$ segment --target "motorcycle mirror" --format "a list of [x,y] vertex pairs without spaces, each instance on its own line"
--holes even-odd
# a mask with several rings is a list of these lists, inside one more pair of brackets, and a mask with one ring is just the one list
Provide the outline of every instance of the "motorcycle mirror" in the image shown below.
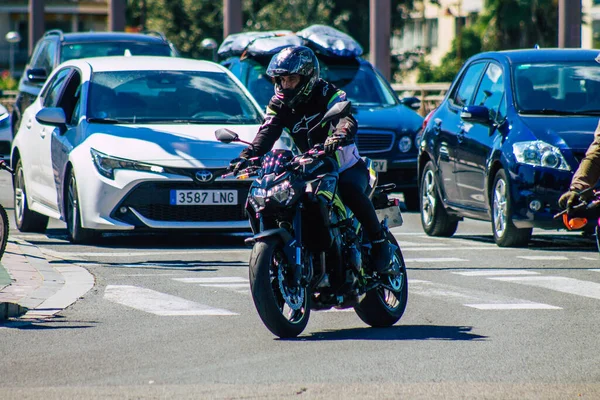
[[240,141],[238,134],[230,130],[225,128],[222,128],[215,131],[215,136],[218,141],[225,143],[229,143],[237,141]]
[[344,117],[350,114],[351,106],[351,101],[343,101],[338,103],[337,103],[329,109],[323,117],[319,126],[334,119]]

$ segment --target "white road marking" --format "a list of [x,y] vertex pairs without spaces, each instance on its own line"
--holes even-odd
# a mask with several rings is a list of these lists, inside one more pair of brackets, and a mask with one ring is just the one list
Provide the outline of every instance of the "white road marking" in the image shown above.
[[173,278],[173,280],[186,283],[204,283],[202,284],[211,283],[233,283],[248,282],[248,278],[236,277],[194,277],[192,278]]
[[564,293],[577,295],[596,299],[600,299],[600,284],[593,282],[558,276],[531,276],[527,277],[493,277],[488,279],[508,282],[512,282],[521,284],[549,289]]
[[546,260],[550,261],[553,260],[568,260],[568,257],[560,256],[517,256],[517,258],[519,258],[529,260],[537,260],[541,261]]
[[448,302],[461,304],[465,306],[482,310],[511,310],[534,309],[561,309],[552,305],[537,303],[526,300],[504,296],[482,291],[464,288],[421,280],[415,280],[409,279],[409,293],[436,299]]
[[217,283],[215,284],[201,284],[198,286],[207,287],[223,288],[234,289],[242,289],[249,288],[249,283],[223,283],[221,284]]
[[214,308],[209,306],[191,301],[175,296],[140,287],[124,285],[108,285],[106,288],[104,298],[110,301],[132,308],[157,315],[164,316],[219,316],[240,315],[225,309]]
[[479,270],[456,272],[451,273],[464,276],[492,276],[513,275],[538,275],[539,273],[534,271],[522,270],[516,270],[506,269],[502,270],[490,269],[483,270]]
[[83,257],[144,257],[160,255],[171,255],[194,254],[222,254],[225,252],[229,254],[251,253],[251,249],[183,249],[179,251],[163,251],[159,250],[155,251],[137,252],[127,251],[129,252],[61,252],[44,248],[43,253],[50,256],[61,259]]
[[597,257],[594,258],[590,257],[579,257],[583,260],[598,261],[599,258]]
[[429,262],[433,263],[440,262],[462,262],[469,261],[469,260],[458,258],[445,258],[439,257],[441,258],[409,258],[405,259],[405,262]]
[[462,251],[485,250],[500,250],[505,249],[495,246],[484,246],[486,247],[481,246],[471,247],[460,246],[452,247],[438,247],[430,246],[432,247],[427,246],[417,247],[402,247],[402,244],[400,242],[402,251],[425,251],[423,250],[430,251],[455,251],[459,250]]

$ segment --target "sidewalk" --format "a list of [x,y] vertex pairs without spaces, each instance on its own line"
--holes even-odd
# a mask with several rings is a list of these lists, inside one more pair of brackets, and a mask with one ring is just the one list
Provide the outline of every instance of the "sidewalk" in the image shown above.
[[93,287],[94,283],[94,278],[86,269],[69,263],[63,263],[59,260],[53,260],[51,265],[39,248],[23,241],[9,239],[6,250],[0,262],[0,321],[10,318],[48,318],[59,312],[71,304]]

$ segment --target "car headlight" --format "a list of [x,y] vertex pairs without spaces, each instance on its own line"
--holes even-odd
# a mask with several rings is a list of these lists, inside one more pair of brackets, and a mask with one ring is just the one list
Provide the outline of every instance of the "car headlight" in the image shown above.
[[536,141],[530,141],[514,143],[513,146],[513,152],[516,158],[517,162],[531,165],[558,169],[561,170],[570,170],[569,166],[558,148],[543,141],[538,140]]
[[408,136],[404,136],[400,138],[398,146],[399,150],[403,153],[407,152],[411,149],[412,145],[412,139]]
[[10,115],[7,113],[4,113],[0,114],[0,129],[2,128],[6,128],[10,126]]
[[94,164],[100,174],[110,179],[114,179],[114,170],[119,169],[125,169],[159,173],[163,173],[165,168],[158,166],[139,162],[110,156],[91,148],[90,150]]

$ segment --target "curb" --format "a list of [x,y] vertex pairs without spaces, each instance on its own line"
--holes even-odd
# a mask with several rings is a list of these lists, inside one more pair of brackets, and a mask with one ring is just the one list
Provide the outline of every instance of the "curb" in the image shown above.
[[56,267],[52,266],[39,248],[25,241],[19,240],[9,240],[5,253],[2,259],[2,264],[12,280],[11,284],[0,289],[0,321],[19,317],[36,319],[49,318],[75,302],[94,286],[94,277],[85,268],[68,263],[61,263],[62,260],[56,260]]

